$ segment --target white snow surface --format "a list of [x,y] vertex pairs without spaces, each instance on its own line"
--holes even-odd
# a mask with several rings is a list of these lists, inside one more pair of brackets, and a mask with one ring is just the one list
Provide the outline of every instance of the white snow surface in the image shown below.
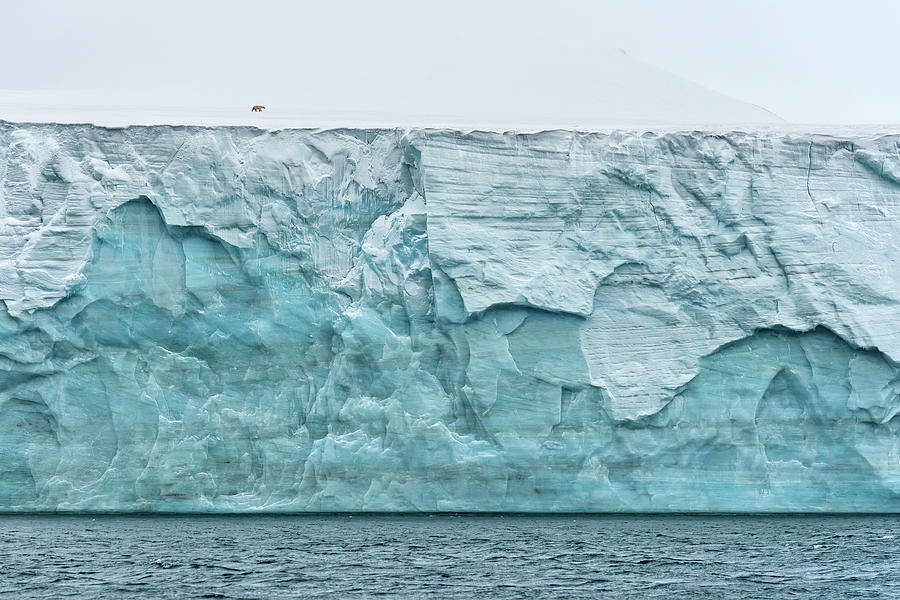
[[[339,127],[437,127],[533,130],[562,128],[583,130],[677,126],[703,128],[726,125],[777,125],[785,121],[762,107],[737,100],[631,58],[623,50],[610,50],[595,57],[592,73],[573,73],[564,65],[536,64],[529,60],[507,65],[502,72],[465,71],[433,74],[436,81],[426,89],[385,90],[383,86],[348,83],[349,89],[281,88],[274,84],[258,90],[202,91],[157,87],[145,89],[21,90],[0,90],[0,120],[26,122],[90,123],[105,126],[176,124],[185,125],[251,125],[267,129]],[[261,114],[249,111],[255,103],[268,107]]]

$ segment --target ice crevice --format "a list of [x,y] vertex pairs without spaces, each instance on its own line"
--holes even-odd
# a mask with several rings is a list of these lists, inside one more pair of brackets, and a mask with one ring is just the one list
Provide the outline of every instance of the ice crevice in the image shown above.
[[422,130],[261,131],[251,128],[136,127],[124,129],[0,123],[0,481],[0,510],[234,511],[900,511],[900,345],[896,231],[900,220],[895,136],[843,139],[764,133],[547,132],[532,134]]

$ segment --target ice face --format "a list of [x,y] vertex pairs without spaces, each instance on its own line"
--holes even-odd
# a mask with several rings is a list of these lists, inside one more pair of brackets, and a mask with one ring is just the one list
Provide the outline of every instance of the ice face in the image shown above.
[[102,127],[0,124],[0,472],[0,510],[312,511],[318,510],[633,511],[900,511],[900,334],[900,273],[900,162],[897,137],[837,138],[767,134],[544,133],[531,135],[383,130],[261,132],[251,128]]

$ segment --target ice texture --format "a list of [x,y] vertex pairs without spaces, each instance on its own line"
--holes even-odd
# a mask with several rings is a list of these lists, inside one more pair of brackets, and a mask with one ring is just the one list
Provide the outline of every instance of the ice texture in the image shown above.
[[823,136],[773,133],[548,132],[528,134],[426,130],[282,130],[161,126],[108,129],[86,125],[0,124],[0,511],[900,511],[900,136]]

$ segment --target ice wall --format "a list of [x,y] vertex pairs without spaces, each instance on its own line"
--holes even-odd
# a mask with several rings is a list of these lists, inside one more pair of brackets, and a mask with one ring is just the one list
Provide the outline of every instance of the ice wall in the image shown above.
[[0,510],[315,511],[346,510],[613,511],[900,511],[900,271],[900,137],[830,137],[760,133],[547,133],[525,135],[427,130],[262,131],[250,128],[114,128],[0,123],[0,461]]

